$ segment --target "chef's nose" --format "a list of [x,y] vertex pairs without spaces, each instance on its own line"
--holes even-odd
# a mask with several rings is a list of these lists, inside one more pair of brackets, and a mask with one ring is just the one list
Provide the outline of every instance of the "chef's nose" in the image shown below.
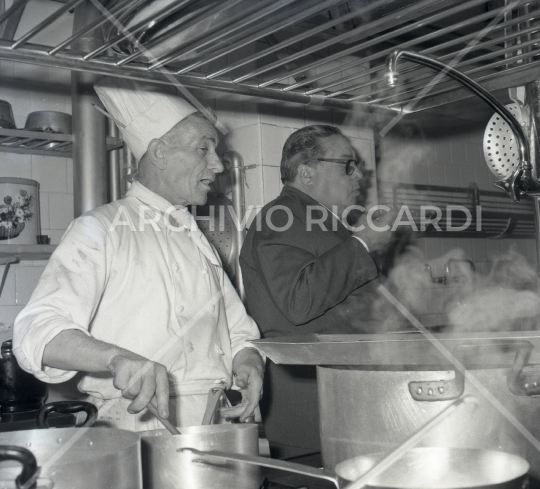
[[221,161],[218,155],[214,152],[212,152],[208,157],[208,163],[207,168],[215,172],[216,173],[222,173],[224,170],[224,166]]

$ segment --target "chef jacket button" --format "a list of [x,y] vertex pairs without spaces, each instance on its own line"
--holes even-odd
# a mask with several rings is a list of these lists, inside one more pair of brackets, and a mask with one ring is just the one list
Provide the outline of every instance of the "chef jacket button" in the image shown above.
[[203,275],[208,275],[209,272],[208,269],[205,268],[204,267],[202,271]]
[[173,266],[174,271],[178,272],[180,268],[178,263],[175,262]]
[[182,313],[184,310],[184,306],[180,305],[178,305],[177,308],[177,312]]
[[187,349],[189,353],[190,351],[190,353],[194,351],[194,347],[192,342],[188,342],[187,345]]

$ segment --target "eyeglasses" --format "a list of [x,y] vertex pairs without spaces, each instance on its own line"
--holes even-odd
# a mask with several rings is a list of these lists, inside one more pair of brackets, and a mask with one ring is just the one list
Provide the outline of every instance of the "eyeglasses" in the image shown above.
[[347,160],[343,159],[335,159],[327,158],[329,159],[322,158],[318,158],[317,161],[329,162],[334,163],[345,164],[346,166],[345,170],[347,175],[352,175],[357,168],[361,173],[364,171],[364,167],[365,163],[361,160],[351,159]]

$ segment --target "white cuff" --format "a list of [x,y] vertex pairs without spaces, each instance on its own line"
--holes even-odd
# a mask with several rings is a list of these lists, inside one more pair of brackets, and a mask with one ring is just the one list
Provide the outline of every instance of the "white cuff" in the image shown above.
[[351,236],[356,239],[364,246],[368,253],[369,253],[369,249],[367,245],[364,240],[363,240],[360,238],[356,236]]

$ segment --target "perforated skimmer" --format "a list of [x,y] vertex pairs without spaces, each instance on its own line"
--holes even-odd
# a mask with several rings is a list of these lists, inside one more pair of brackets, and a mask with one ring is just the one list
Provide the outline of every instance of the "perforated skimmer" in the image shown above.
[[[514,134],[507,123],[503,120],[499,114],[495,113],[491,118],[487,126],[484,134],[483,147],[485,160],[493,174],[502,179],[518,168],[519,158],[518,145]],[[505,105],[523,127],[527,120],[526,109],[516,103]]]

